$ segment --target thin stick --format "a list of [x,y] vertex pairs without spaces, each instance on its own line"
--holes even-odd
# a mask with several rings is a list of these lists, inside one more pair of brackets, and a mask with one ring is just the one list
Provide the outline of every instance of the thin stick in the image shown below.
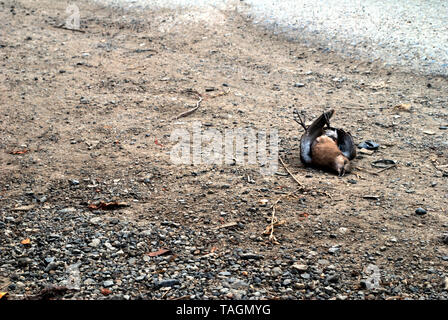
[[128,71],[142,68],[146,69],[147,68],[146,64],[145,66],[138,66],[130,67],[126,69]]
[[285,198],[294,194],[294,192],[290,192],[287,194],[285,194],[281,196],[273,203],[272,208],[271,220],[270,227],[270,231],[269,240],[275,243],[276,244],[278,244],[278,242],[275,237],[274,234],[274,227],[278,220],[275,215],[276,211],[275,207],[281,199]]
[[183,300],[190,299],[191,296],[189,295],[185,295],[183,296],[174,298],[170,298],[167,300]]
[[435,169],[440,171],[444,173],[444,174],[448,174],[448,171],[443,170],[441,167],[443,167],[446,165],[438,165],[438,163],[436,159],[431,159],[431,162]]
[[10,285],[10,282],[8,282],[8,283],[0,287],[1,291],[2,290]]
[[199,93],[199,100],[197,102],[196,107],[193,108],[187,111],[180,114],[172,119],[172,120],[176,120],[180,118],[185,117],[195,112],[200,106],[200,104],[203,100],[202,96]]
[[297,183],[299,186],[303,187],[303,184],[299,181],[297,179],[290,171],[287,167],[285,163],[284,162],[280,156],[279,159],[281,163],[285,169],[289,174]]
[[276,213],[275,207],[277,204],[284,196],[280,197],[275,201],[275,202],[272,207],[271,222],[270,227],[270,231],[269,240],[272,241],[277,242],[275,237],[274,234],[274,226],[277,220],[275,216],[275,211]]
[[53,25],[54,28],[57,28],[67,30],[78,32],[85,33],[86,31],[79,29],[74,29],[66,27],[65,24],[60,24],[62,25]]
[[304,117],[302,119],[302,117],[299,113],[297,109],[294,109],[293,111],[294,119],[297,123],[303,127],[306,132],[307,129]]
[[390,166],[382,169],[378,171],[377,170],[377,174],[392,168],[397,166],[398,165],[394,164]]
[[325,191],[317,191],[327,196],[331,199],[333,200],[333,199],[331,195]]
[[372,172],[363,168],[358,167],[354,168],[360,171],[368,173],[374,175],[378,175],[378,173],[376,172]]
[[166,290],[166,292],[162,295],[161,299],[163,299],[171,289],[171,286],[170,288]]
[[230,222],[225,224],[212,228],[215,230],[220,230],[218,229],[233,227],[237,225],[237,222]]

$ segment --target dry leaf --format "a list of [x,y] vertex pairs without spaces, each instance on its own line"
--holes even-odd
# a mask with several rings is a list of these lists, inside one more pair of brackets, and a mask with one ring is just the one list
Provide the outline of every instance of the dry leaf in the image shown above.
[[15,155],[24,154],[30,151],[27,149],[22,149],[24,150],[19,150],[8,152],[11,154]]
[[411,104],[403,103],[404,104],[400,104],[394,107],[393,109],[399,111],[411,112]]
[[264,230],[263,234],[267,235],[265,234],[270,234],[272,227],[272,226],[276,227],[284,224],[287,222],[284,220],[280,220],[282,221],[277,222],[272,225],[272,224],[267,225],[265,231]]
[[298,215],[304,218],[308,218],[309,216],[309,214],[305,212],[301,213]]
[[220,229],[225,228],[236,226],[237,226],[237,222],[228,222],[230,223],[226,223],[221,225],[214,228],[212,229],[216,230]]
[[159,143],[157,139],[154,140],[156,141],[154,141],[156,145],[161,146],[159,147],[163,147],[163,144]]
[[25,205],[27,206],[22,206],[11,209],[14,211],[27,211],[35,207],[33,206],[35,205]]
[[382,89],[386,87],[387,87],[385,81],[381,81],[379,82],[378,82],[370,84],[370,87],[374,89]]
[[60,296],[62,296],[70,289],[64,286],[58,286],[50,285],[43,288],[38,294],[25,298],[28,300],[50,300],[58,298]]
[[101,288],[101,290],[100,290],[102,294],[106,296],[112,293],[111,290],[105,288]]
[[370,150],[363,148],[362,148],[358,151],[363,154],[372,155],[374,152],[374,150]]
[[7,295],[9,293],[5,292],[0,292],[0,299],[1,299]]
[[103,210],[112,210],[120,208],[129,206],[129,204],[128,203],[115,201],[109,202],[100,201],[98,204],[94,204],[94,203],[88,205],[88,208],[94,210],[102,209]]
[[162,249],[159,250],[155,252],[147,253],[147,255],[153,257],[163,255],[169,253],[171,253],[171,250],[162,248]]
[[22,239],[21,244],[26,245],[30,244],[30,240],[31,239],[27,238],[23,240]]

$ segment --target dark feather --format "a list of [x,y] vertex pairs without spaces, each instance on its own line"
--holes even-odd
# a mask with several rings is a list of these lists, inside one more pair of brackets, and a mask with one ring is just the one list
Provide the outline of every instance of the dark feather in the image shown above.
[[316,138],[322,135],[324,131],[324,127],[329,124],[329,119],[335,114],[333,109],[324,113],[315,120],[306,130],[301,139],[300,151],[301,161],[305,164],[312,164],[311,148],[312,144]]
[[313,161],[311,151],[313,143],[318,137],[324,135],[332,138],[336,143],[339,149],[346,158],[350,160],[354,159],[356,155],[356,147],[350,133],[345,131],[342,129],[332,128],[330,125],[330,120],[334,113],[333,108],[319,116],[310,126],[306,127],[304,124],[300,124],[306,129],[301,139],[300,150],[300,157],[302,162],[307,165],[311,165]]
[[345,131],[341,129],[337,129],[337,143],[339,148],[345,157],[346,157],[350,160],[354,159],[356,156],[356,148],[352,137],[350,133]]

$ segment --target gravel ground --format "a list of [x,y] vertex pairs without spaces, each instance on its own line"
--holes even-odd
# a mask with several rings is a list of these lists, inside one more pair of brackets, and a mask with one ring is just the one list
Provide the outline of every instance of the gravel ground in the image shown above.
[[421,72],[448,75],[448,4],[442,0],[421,1],[417,0],[380,1],[370,0],[340,0],[336,1],[318,0],[291,0],[279,1],[267,0],[219,1],[213,0],[191,1],[183,0],[155,1],[133,0],[99,0],[99,2],[134,8],[150,8],[159,7],[172,8],[179,7],[192,9],[191,19],[200,14],[202,20],[210,22],[216,19],[215,10],[234,7],[255,19],[255,23],[261,23],[278,32],[285,32],[291,39],[314,46],[319,45],[346,55],[371,60],[379,59],[388,64],[403,66],[411,70]]
[[[9,299],[28,299],[53,294],[62,299],[236,299],[448,299],[447,133],[447,78],[406,73],[374,63],[364,63],[316,48],[309,48],[266,32],[235,12],[215,14],[216,25],[189,22],[192,15],[171,11],[125,12],[77,0],[81,15],[81,33],[58,28],[65,18],[67,2],[48,0],[0,0],[0,16],[4,33],[0,45],[0,287]],[[169,137],[174,127],[188,127],[196,121],[222,132],[228,128],[279,129],[281,157],[303,186],[299,186],[281,167],[275,176],[262,176],[258,166],[220,165],[182,166],[171,163],[169,153],[174,144]],[[343,178],[302,166],[299,159],[300,128],[291,118],[294,107],[306,110],[309,121],[330,106],[337,109],[333,123],[350,131],[357,143],[374,139],[381,147],[372,153],[360,153],[355,160],[356,170]],[[171,119],[195,106],[198,100],[192,89],[205,96],[199,110],[175,123]],[[379,172],[371,163],[384,158],[396,160],[398,166]],[[268,238],[274,203],[279,224],[275,226],[275,243]],[[126,203],[102,211],[99,201]],[[375,270],[379,271],[380,284],[371,288],[369,282]],[[202,13],[195,21],[207,18],[207,10]]]
[[[2,289],[10,292],[15,299],[36,299],[44,297],[72,299],[165,299],[176,298],[191,299],[348,299],[376,299],[397,298],[446,299],[448,294],[438,292],[439,283],[430,280],[425,283],[412,283],[404,277],[379,272],[382,286],[374,288],[375,281],[369,277],[376,269],[360,271],[353,269],[353,256],[350,250],[339,245],[328,246],[327,250],[311,246],[300,248],[283,245],[276,247],[276,260],[271,259],[257,252],[237,247],[219,248],[219,255],[212,245],[229,239],[238,244],[246,238],[245,223],[241,222],[232,227],[220,228],[193,228],[171,221],[149,221],[145,218],[141,223],[127,219],[125,215],[69,207],[54,209],[39,208],[28,205],[13,209],[7,215],[3,215],[0,227],[5,236],[1,242],[2,249],[0,253],[1,270],[9,274],[9,284]],[[350,237],[351,231],[343,227],[332,233],[329,229],[322,227],[309,237],[314,238],[321,236],[339,239]],[[366,253],[364,260],[373,262],[398,241],[392,237],[386,246],[380,248],[372,255]],[[88,193],[87,181],[78,185],[72,185],[66,194],[79,195]],[[424,271],[430,279],[442,279],[445,272],[435,267]],[[47,201],[29,191],[21,200],[29,203],[31,198],[36,203]],[[27,234],[32,240],[29,244],[17,242],[17,234]],[[391,257],[389,263],[401,268],[402,258]],[[424,272],[416,264],[408,276]],[[250,240],[261,245],[264,241],[262,237],[251,236]],[[111,187],[107,182],[96,186],[104,190]],[[58,287],[63,289],[58,297]],[[170,248],[162,253],[163,248]]]
[[[346,299],[348,294],[353,299],[365,299],[365,294],[361,289],[355,293],[346,282],[340,270],[344,266],[331,264],[328,258],[339,254],[339,248],[320,254],[312,251],[297,249],[293,256],[284,248],[279,248],[280,255],[276,261],[265,260],[262,255],[233,248],[215,255],[205,244],[217,242],[224,237],[240,238],[245,225],[238,225],[231,230],[197,231],[170,221],[137,224],[112,217],[107,217],[73,208],[65,208],[54,212],[47,210],[22,212],[5,216],[7,236],[14,234],[18,227],[27,229],[33,240],[32,244],[19,246],[13,241],[8,245],[3,244],[1,256],[3,270],[21,270],[10,274],[11,283],[7,289],[11,292],[31,291],[37,292],[48,283],[64,283],[70,276],[70,269],[77,270],[82,276],[82,281],[78,284],[74,280],[73,293],[67,292],[63,298],[118,299],[150,299],[166,297],[187,297],[193,299],[227,298],[240,299],[258,299],[278,297],[283,299],[312,298],[327,299],[331,298]],[[155,257],[147,255],[153,247],[175,248],[175,252]],[[377,292],[377,298],[400,294],[400,288],[391,288],[389,292]],[[114,295],[109,295],[104,289],[110,290]],[[361,276],[353,274],[354,279]],[[15,298],[23,297],[19,293]],[[71,276],[76,279],[76,274]]]

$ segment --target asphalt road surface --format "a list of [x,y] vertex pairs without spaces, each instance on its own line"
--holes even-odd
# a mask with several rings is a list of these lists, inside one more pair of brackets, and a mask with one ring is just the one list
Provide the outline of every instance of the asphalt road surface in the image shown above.
[[[441,0],[300,0],[284,0],[280,1],[268,0],[161,0],[95,0],[98,2],[132,8],[152,8],[156,7],[181,8],[197,14],[204,18],[204,13],[211,23],[216,16],[213,12],[217,10],[236,9],[254,18],[255,22],[269,27],[275,32],[285,33],[291,39],[332,50],[348,56],[354,56],[362,59],[373,60],[379,59],[387,64],[403,66],[412,71],[448,75],[448,2]],[[206,14],[209,8],[210,15]]]

